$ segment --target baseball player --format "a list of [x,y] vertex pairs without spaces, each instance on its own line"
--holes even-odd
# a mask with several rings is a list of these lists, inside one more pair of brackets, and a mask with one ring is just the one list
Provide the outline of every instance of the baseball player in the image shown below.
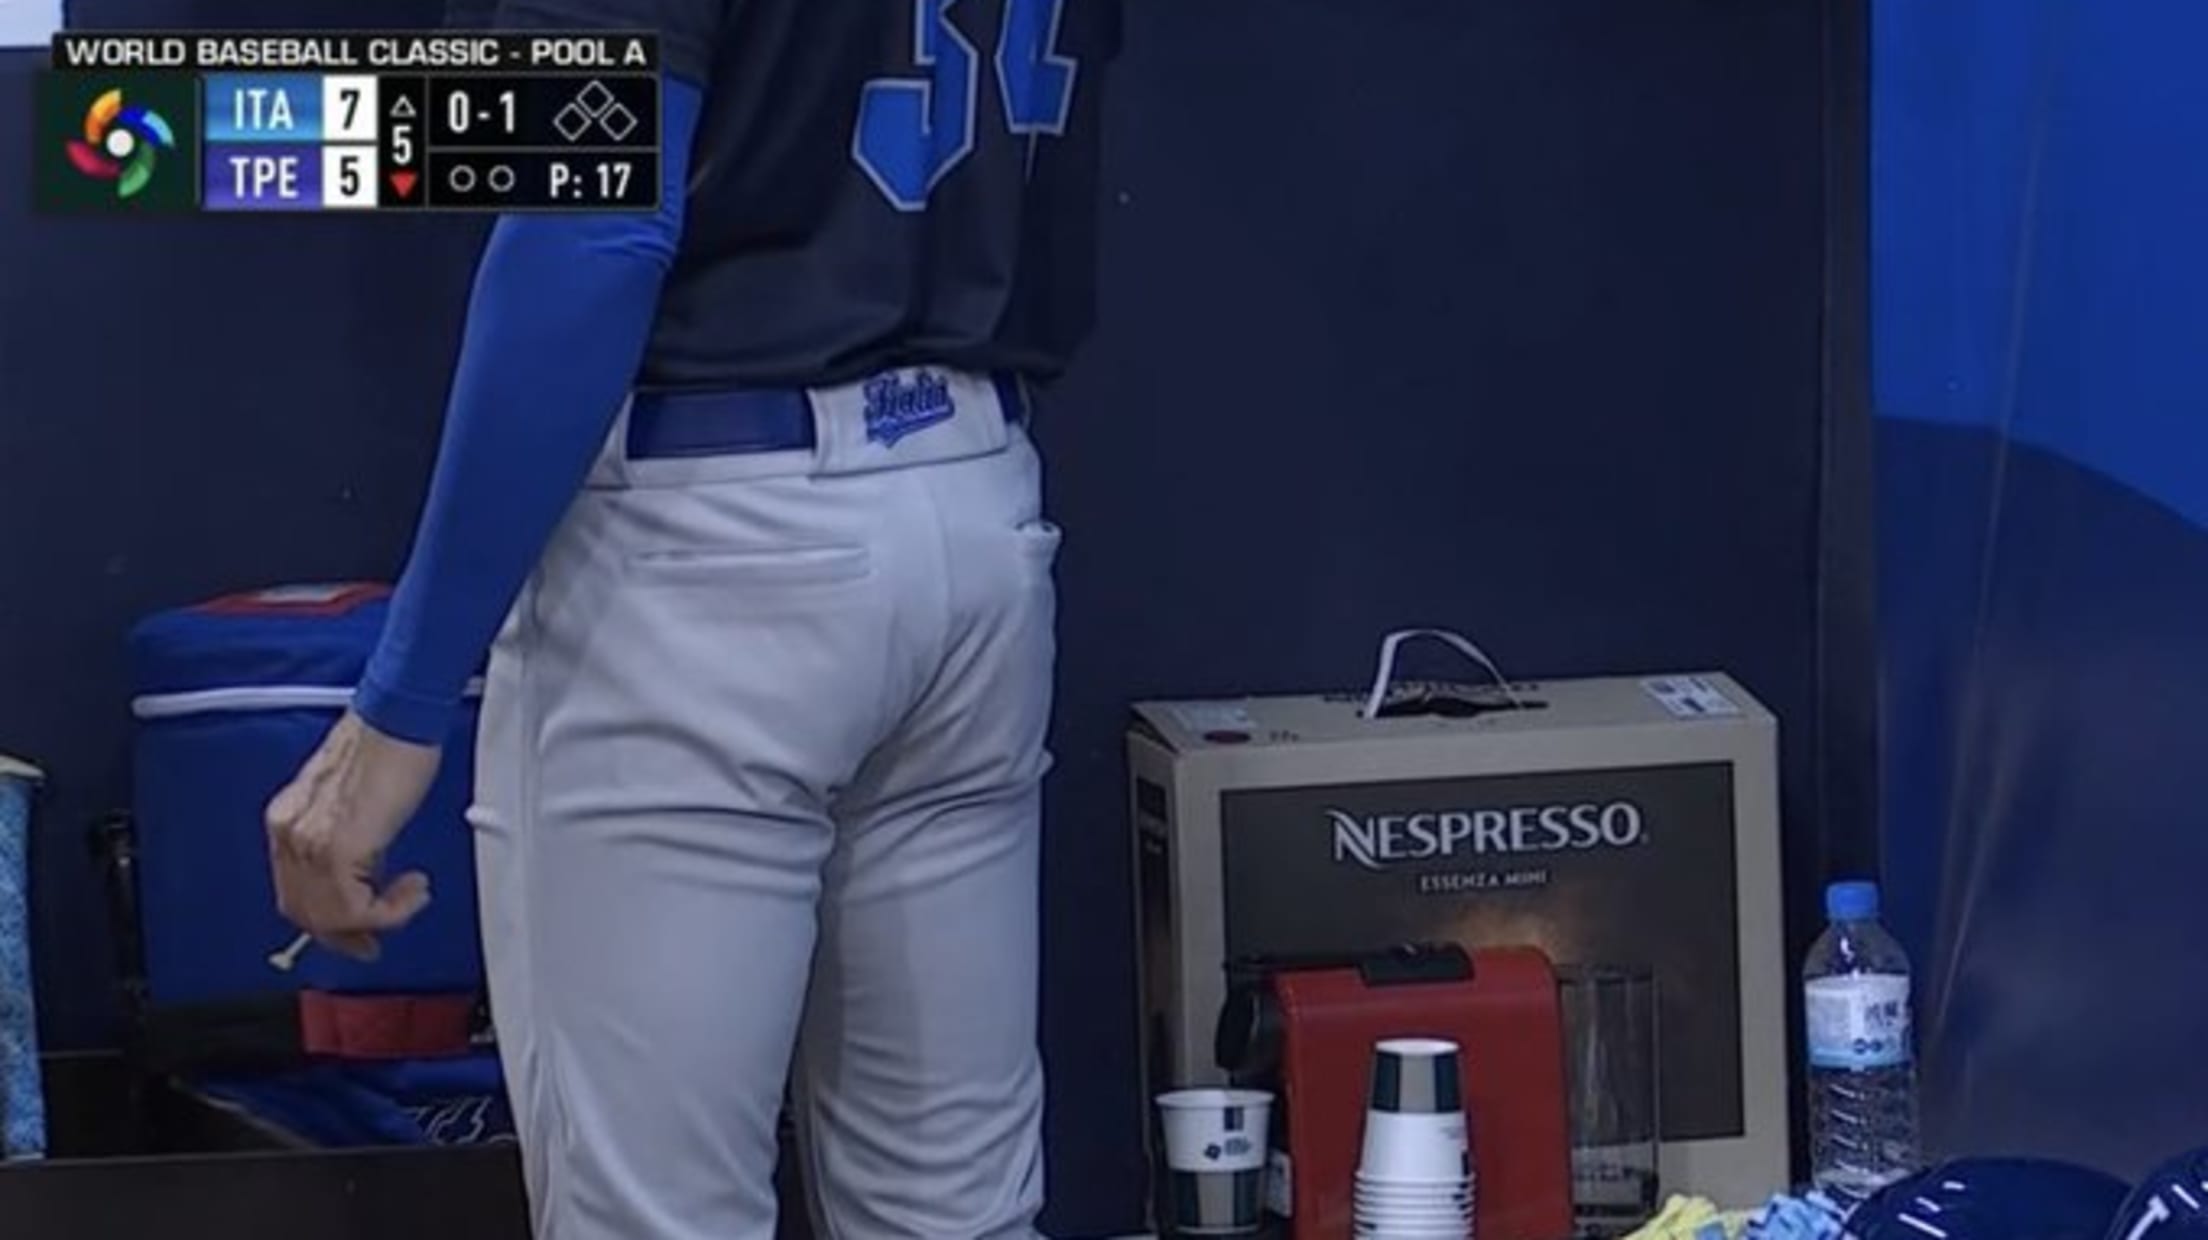
[[657,31],[664,57],[665,188],[657,214],[508,216],[497,223],[477,273],[435,476],[388,627],[349,712],[269,807],[272,866],[282,911],[327,946],[364,957],[431,898],[428,876],[379,874],[378,862],[427,789],[465,685],[490,647],[473,807],[487,963],[539,1240],[765,1240],[773,1234],[777,1113],[790,1083],[826,1237],[966,1240],[1032,1235],[1042,1196],[1041,1069],[1036,1046],[1039,806],[1053,660],[1053,527],[1042,518],[1032,383],[1057,373],[1090,324],[1100,79],[1118,41],[1116,0],[503,0],[496,21],[509,27]]

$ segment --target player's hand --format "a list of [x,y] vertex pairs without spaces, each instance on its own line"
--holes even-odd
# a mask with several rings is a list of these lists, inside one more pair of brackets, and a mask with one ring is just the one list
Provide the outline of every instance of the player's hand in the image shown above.
[[270,802],[265,813],[278,910],[290,921],[329,948],[357,959],[373,960],[380,951],[376,935],[404,926],[430,902],[429,877],[413,871],[385,881],[381,869],[386,850],[420,805],[437,773],[441,750],[385,736],[348,710],[294,777]]

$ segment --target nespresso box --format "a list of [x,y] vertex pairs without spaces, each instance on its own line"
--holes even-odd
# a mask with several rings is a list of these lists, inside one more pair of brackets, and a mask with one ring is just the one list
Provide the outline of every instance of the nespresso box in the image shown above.
[[1774,718],[1731,678],[1714,674],[1515,683],[1506,686],[1393,685],[1387,660],[1373,693],[1139,704],[1128,740],[1136,827],[1146,1069],[1155,1089],[1220,1082],[1212,1041],[1232,959],[1368,952],[1411,941],[1535,947],[1557,966],[1646,969],[1657,979],[1662,1188],[1739,1204],[1760,1200],[1789,1177],[1788,1100]]

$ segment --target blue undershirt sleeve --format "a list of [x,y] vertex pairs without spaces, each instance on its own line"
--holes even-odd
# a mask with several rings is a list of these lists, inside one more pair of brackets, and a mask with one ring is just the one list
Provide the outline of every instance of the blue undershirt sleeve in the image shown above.
[[690,149],[702,107],[702,90],[670,76],[662,82],[663,151],[661,206],[657,214],[506,215],[495,225],[476,274],[435,471],[412,551],[393,600],[386,628],[354,698],[355,710],[377,730],[415,743],[439,744],[448,734],[460,700],[510,607],[579,489],[635,379],[650,334],[663,280],[678,247]]

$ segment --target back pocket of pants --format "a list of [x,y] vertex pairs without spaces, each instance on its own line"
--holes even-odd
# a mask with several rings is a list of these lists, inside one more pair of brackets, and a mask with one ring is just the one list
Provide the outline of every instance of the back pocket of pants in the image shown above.
[[858,547],[824,547],[775,549],[699,547],[659,549],[634,553],[628,561],[632,579],[650,585],[690,585],[721,588],[778,588],[839,585],[864,580],[872,573],[868,550]]

